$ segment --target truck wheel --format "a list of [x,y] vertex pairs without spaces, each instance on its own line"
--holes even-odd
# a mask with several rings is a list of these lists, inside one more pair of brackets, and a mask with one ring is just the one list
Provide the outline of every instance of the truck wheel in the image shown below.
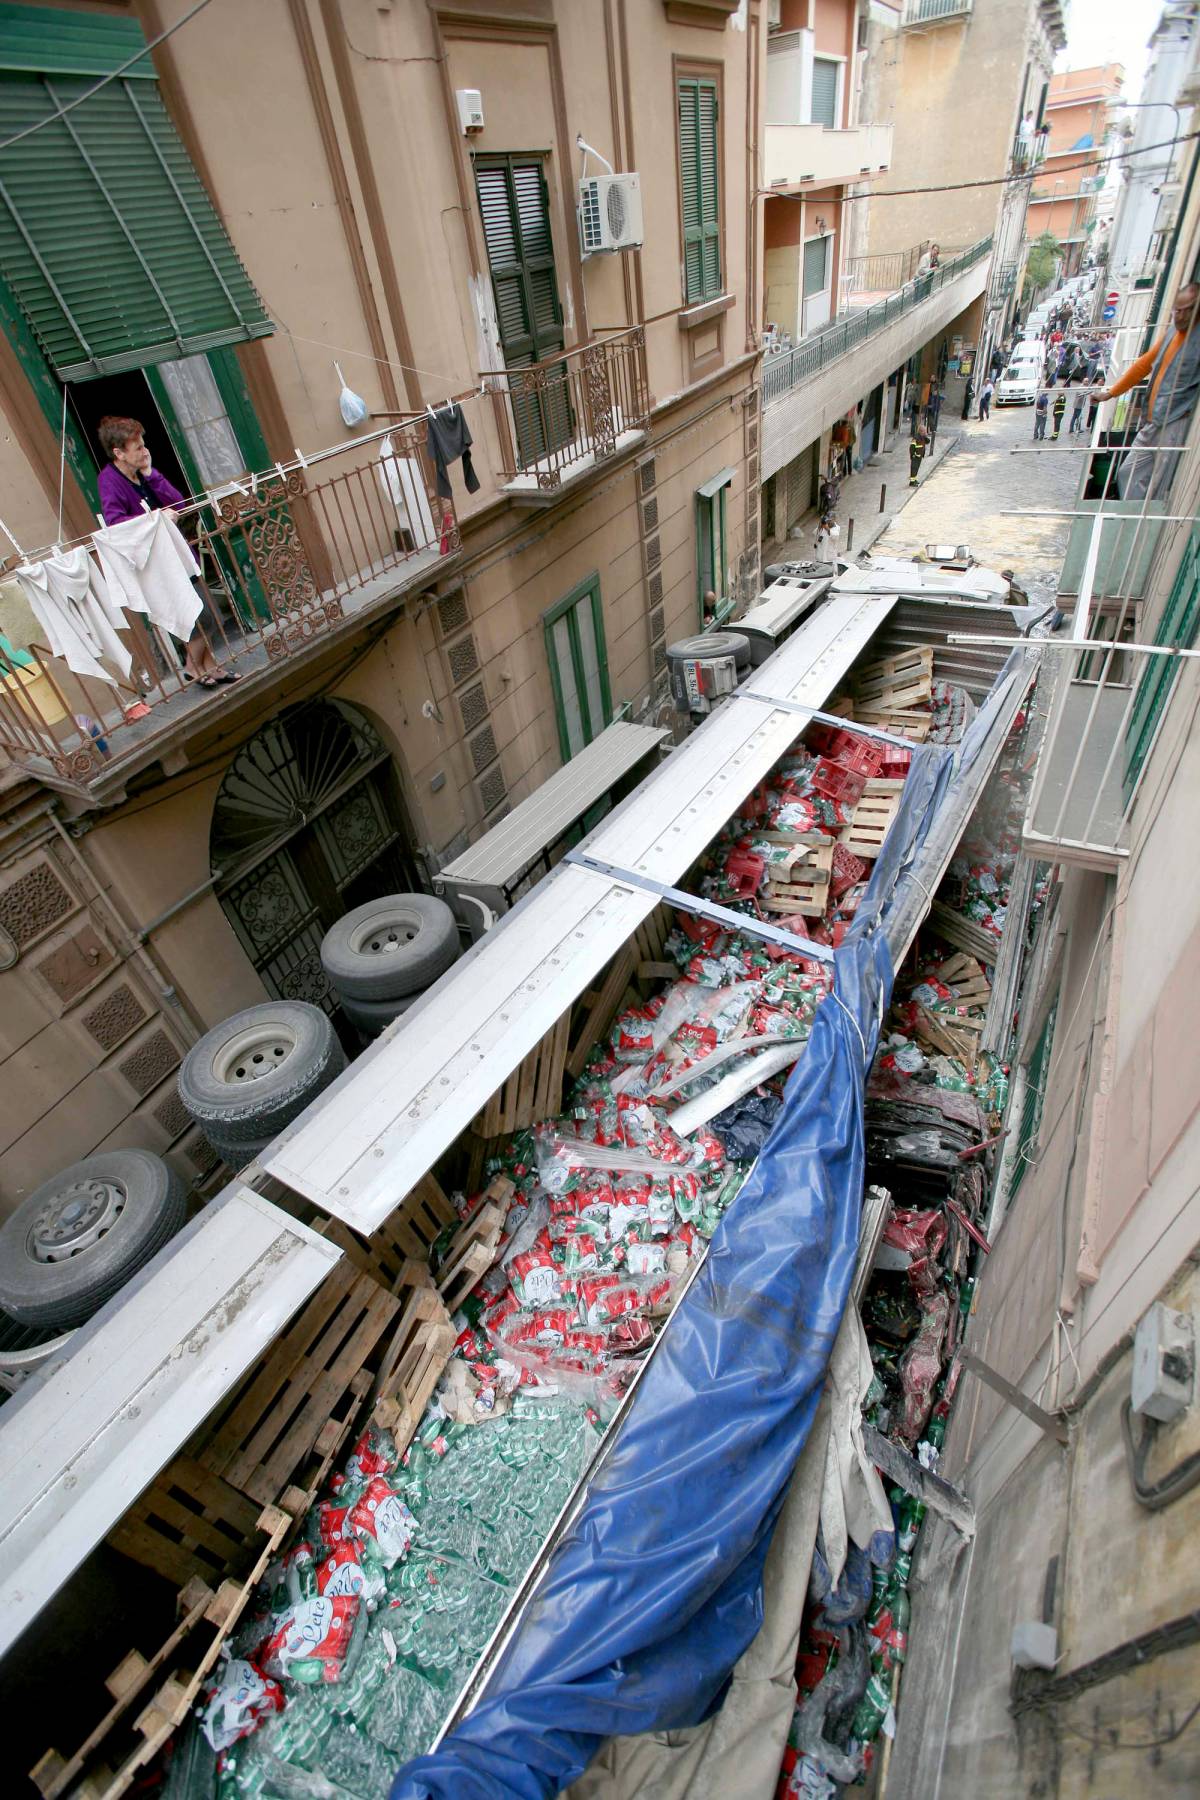
[[397,1017],[408,1010],[420,996],[414,994],[397,999],[387,1000],[368,1000],[343,996],[339,999],[341,1007],[347,1018],[363,1032],[372,1036],[378,1035]]
[[171,1238],[186,1221],[186,1194],[183,1184],[159,1157],[141,1149],[97,1153],[66,1169],[35,1190],[0,1228],[0,1307],[22,1324],[67,1327],[83,1323]]
[[448,903],[424,894],[400,894],[380,898],[350,911],[333,925],[322,940],[320,955],[325,973],[340,997],[354,1001],[391,1000],[418,992],[436,980],[456,959],[459,949],[458,926]]
[[239,1011],[211,1030],[191,1048],[179,1071],[178,1090],[186,1110],[228,1162],[245,1161],[254,1148],[266,1144],[340,1074],[347,1062],[330,1020],[320,1008],[304,1002],[276,1000]]

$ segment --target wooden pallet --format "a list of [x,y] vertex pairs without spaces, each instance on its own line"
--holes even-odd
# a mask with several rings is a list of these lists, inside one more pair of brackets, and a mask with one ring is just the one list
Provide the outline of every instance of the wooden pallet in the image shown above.
[[[271,1560],[307,1504],[307,1495],[290,1489],[281,1498],[289,1504],[263,1508],[254,1519],[254,1531],[265,1535],[255,1547],[250,1565],[240,1580],[224,1580],[215,1591],[200,1577],[191,1577],[178,1594],[179,1621],[160,1647],[147,1658],[135,1649],[128,1652],[104,1683],[113,1704],[69,1759],[51,1747],[29,1773],[44,1800],[54,1800],[70,1791],[77,1800],[117,1800],[183,1724],[203,1690],[226,1643]],[[131,1708],[153,1688],[152,1698],[130,1719]]]
[[933,973],[938,980],[951,989],[958,1008],[986,1008],[990,1002],[991,987],[980,964],[974,957],[959,952],[936,967]]
[[966,918],[941,902],[933,901],[929,916],[929,926],[936,935],[955,948],[965,952],[987,966],[994,966],[1000,947],[999,940],[972,920]]
[[489,1187],[482,1202],[457,1233],[437,1271],[436,1284],[450,1312],[454,1312],[494,1261],[514,1185],[505,1178],[500,1178]]
[[899,808],[903,780],[877,778],[868,782],[862,797],[855,807],[849,823],[843,830],[840,842],[847,852],[867,860],[878,857],[891,824]]
[[425,1281],[413,1282],[406,1292],[396,1327],[384,1354],[372,1391],[372,1416],[377,1423],[393,1432],[399,1449],[406,1449],[422,1418],[426,1406],[453,1346],[455,1334],[444,1301],[426,1275]]
[[803,847],[797,860],[785,871],[775,868],[769,869],[763,904],[767,910],[784,913],[797,913],[807,916],[823,916],[828,904],[835,843],[827,837],[819,848]]
[[976,1036],[956,1021],[952,1022],[946,1015],[932,1010],[917,1003],[915,1031],[919,1040],[928,1047],[961,1061],[970,1073],[978,1052],[978,1041]]
[[564,1013],[505,1081],[472,1122],[471,1128],[478,1136],[489,1140],[521,1130],[552,1116],[560,1109],[570,1027],[570,1011]]
[[909,650],[874,662],[854,673],[853,688],[857,700],[880,707],[909,709],[932,700],[933,654],[931,646]]
[[932,727],[932,719],[930,713],[892,708],[857,706],[852,716],[855,721],[904,737],[915,744],[925,742]]

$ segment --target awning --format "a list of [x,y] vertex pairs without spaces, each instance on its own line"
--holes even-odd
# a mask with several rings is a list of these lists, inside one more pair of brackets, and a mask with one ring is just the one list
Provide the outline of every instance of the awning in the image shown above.
[[41,127],[0,151],[0,268],[59,379],[72,380],[149,365],[271,333],[272,325],[167,114],[148,57],[66,114],[54,117],[96,85],[96,75],[119,67],[144,39],[131,21],[22,7],[0,7],[0,146],[32,125]]

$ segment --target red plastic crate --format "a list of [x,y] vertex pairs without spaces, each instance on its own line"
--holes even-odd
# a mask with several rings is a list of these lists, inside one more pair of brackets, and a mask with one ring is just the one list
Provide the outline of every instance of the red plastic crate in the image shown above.
[[834,849],[831,877],[831,894],[836,899],[866,877],[869,872],[869,865],[862,859],[846,850],[843,845],[839,844]]
[[862,796],[868,777],[853,769],[822,756],[815,765],[811,781],[812,790],[828,799],[846,806],[854,806]]
[[911,763],[911,751],[888,745],[883,747],[883,758],[879,772],[880,777],[886,779],[906,779]]

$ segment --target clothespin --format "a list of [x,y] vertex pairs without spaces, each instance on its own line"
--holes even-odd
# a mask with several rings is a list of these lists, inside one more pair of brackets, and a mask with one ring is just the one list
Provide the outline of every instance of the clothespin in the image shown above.
[[295,456],[302,470],[307,471],[308,466],[308,462],[303,452],[297,447],[295,447]]

